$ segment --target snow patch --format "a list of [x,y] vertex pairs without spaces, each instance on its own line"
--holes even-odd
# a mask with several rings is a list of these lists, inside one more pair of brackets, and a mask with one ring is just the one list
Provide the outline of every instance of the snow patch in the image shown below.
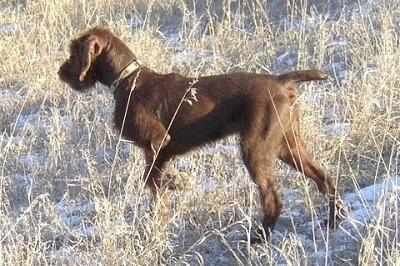
[[326,124],[325,131],[326,129],[326,134],[330,136],[336,136],[343,137],[347,136],[350,131],[351,124],[349,123],[335,123],[327,125]]
[[68,198],[64,198],[64,199],[55,204],[55,208],[58,212],[60,216],[60,219],[63,225],[72,229],[72,228],[79,229],[81,225],[83,225],[84,221],[83,216],[87,216],[89,214],[95,214],[95,202],[85,201],[76,202],[68,200]]
[[20,26],[18,24],[12,23],[6,23],[1,25],[0,26],[0,34],[7,35],[11,35],[15,33],[16,31],[20,29]]

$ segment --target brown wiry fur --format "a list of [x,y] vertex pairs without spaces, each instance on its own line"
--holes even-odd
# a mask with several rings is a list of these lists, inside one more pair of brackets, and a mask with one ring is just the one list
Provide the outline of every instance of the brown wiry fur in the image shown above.
[[[205,143],[236,133],[240,135],[240,147],[244,163],[252,179],[259,187],[263,213],[262,224],[267,235],[276,223],[282,207],[280,196],[276,188],[274,173],[275,158],[277,157],[313,180],[322,194],[329,196],[329,226],[334,227],[336,193],[333,177],[326,174],[322,168],[313,160],[300,136],[299,121],[300,117],[297,99],[297,86],[300,82],[326,79],[326,75],[318,70],[296,71],[281,75],[238,73],[200,77],[195,85],[197,101],[192,104],[185,102],[181,105],[169,131],[166,130],[193,79],[174,73],[163,75],[142,66],[123,80],[115,90],[115,124],[125,138],[132,141],[144,150],[147,167],[143,177],[155,196],[160,187],[161,171],[169,160],[175,156],[186,152]],[[96,27],[84,32],[71,42],[70,57],[60,68],[59,77],[74,89],[81,91],[91,87],[98,82],[110,87],[119,75],[136,57],[125,44],[107,29]],[[161,148],[152,168],[155,151]]]

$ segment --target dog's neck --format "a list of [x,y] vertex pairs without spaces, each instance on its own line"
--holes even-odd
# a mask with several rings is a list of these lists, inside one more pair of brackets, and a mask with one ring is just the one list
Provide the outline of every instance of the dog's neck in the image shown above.
[[131,75],[134,72],[140,68],[141,66],[141,65],[136,58],[135,60],[122,70],[115,80],[114,80],[110,86],[111,91],[114,93],[115,91],[124,79]]
[[102,39],[103,50],[94,63],[94,71],[99,82],[111,88],[113,86],[117,87],[120,82],[135,70],[132,71],[133,68],[137,68],[139,64],[135,55],[120,39],[110,33],[109,35]]

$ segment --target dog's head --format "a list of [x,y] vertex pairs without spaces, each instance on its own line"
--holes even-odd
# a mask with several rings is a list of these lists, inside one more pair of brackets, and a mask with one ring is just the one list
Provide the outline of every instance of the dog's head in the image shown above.
[[75,90],[81,91],[94,86],[97,81],[109,87],[122,71],[137,58],[128,47],[108,29],[101,27],[94,27],[84,32],[73,39],[70,45],[70,57],[61,66],[58,72],[60,79],[68,84]]
[[70,85],[73,89],[81,91],[87,88],[93,87],[98,80],[97,74],[93,67],[94,63],[101,53],[104,46],[104,41],[101,35],[97,31],[90,30],[80,35],[71,42],[70,47],[70,57],[60,67],[58,74],[61,80]]

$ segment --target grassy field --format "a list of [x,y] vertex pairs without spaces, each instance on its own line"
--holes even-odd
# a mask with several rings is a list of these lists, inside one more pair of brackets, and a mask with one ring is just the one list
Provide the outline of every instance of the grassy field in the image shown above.
[[[400,4],[397,0],[357,1],[337,0],[264,1],[260,0],[156,0],[90,1],[68,0],[2,0],[0,7],[0,265],[325,265],[400,265],[399,195],[400,191]],[[297,69],[318,68],[330,75],[330,81],[302,85],[299,92],[303,115],[302,124],[303,135],[313,155],[336,177],[338,189],[348,209],[348,215],[337,230],[329,231],[319,223],[326,217],[326,204],[313,184],[284,165],[278,164],[277,178],[285,207],[269,243],[251,245],[245,240],[259,221],[257,187],[251,183],[242,163],[234,135],[171,161],[180,174],[178,191],[170,192],[173,206],[169,223],[164,223],[149,214],[149,193],[144,187],[140,177],[144,169],[144,161],[140,150],[119,138],[112,124],[113,96],[107,88],[100,86],[86,94],[76,93],[58,80],[57,73],[60,64],[66,59],[69,39],[81,31],[95,25],[106,25],[125,41],[142,62],[160,73],[177,72],[192,76],[244,71],[275,74]]]

